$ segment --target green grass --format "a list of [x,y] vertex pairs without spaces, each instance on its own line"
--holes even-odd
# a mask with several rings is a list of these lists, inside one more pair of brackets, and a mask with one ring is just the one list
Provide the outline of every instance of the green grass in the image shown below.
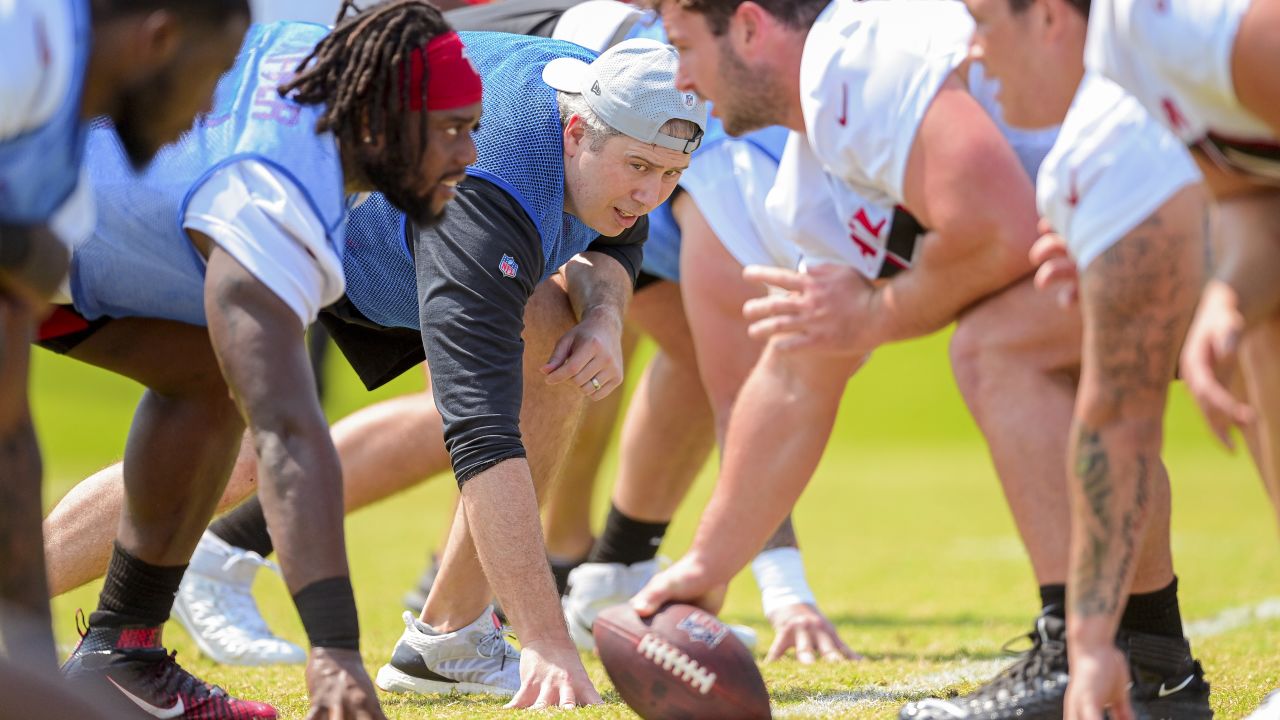
[[[1034,583],[982,443],[959,398],[945,362],[945,338],[937,337],[883,350],[852,383],[830,449],[797,510],[797,523],[813,588],[847,641],[868,658],[853,665],[803,667],[791,660],[761,666],[776,707],[784,714],[819,717],[820,701],[853,691],[869,701],[836,707],[840,716],[893,717],[904,695],[966,690],[984,667],[974,663],[998,661],[1003,641],[1025,632],[1036,603]],[[1184,616],[1190,621],[1280,595],[1280,554],[1271,507],[1246,458],[1229,456],[1215,447],[1180,386],[1175,390],[1167,435],[1167,459],[1174,477],[1174,540]],[[347,528],[366,659],[372,673],[385,659],[401,631],[399,596],[419,573],[428,548],[439,538],[456,489],[450,480],[440,479],[350,517]],[[49,475],[45,499],[50,504],[81,476],[118,458],[138,390],[129,383],[42,352],[36,361],[36,402]],[[1214,686],[1215,711],[1227,720],[1244,716],[1280,679],[1280,621],[1270,619],[1193,641]],[[301,668],[243,669],[217,666],[199,657],[193,644],[175,624],[167,638],[187,667],[239,694],[276,703],[286,718],[302,718],[307,705]],[[497,701],[444,697],[381,696],[389,718],[504,716]],[[335,419],[376,398],[417,386],[416,373],[375,396],[365,393],[337,358],[327,370],[333,390],[328,410]],[[256,589],[268,621],[283,635],[299,643],[305,638],[280,580],[265,575]],[[748,574],[734,582],[723,616],[753,626],[761,633],[761,653],[773,636],[760,612],[757,592]],[[663,553],[677,557],[687,546],[714,477],[709,467],[673,524]],[[73,610],[93,608],[98,587],[89,586],[54,601],[58,639],[68,647],[74,640]],[[608,702],[577,714],[582,717],[634,717],[618,700],[597,661],[588,657],[586,665]],[[951,681],[927,677],[958,668],[971,678]],[[601,478],[612,478],[617,457],[610,455]],[[607,491],[597,492],[602,518]]]

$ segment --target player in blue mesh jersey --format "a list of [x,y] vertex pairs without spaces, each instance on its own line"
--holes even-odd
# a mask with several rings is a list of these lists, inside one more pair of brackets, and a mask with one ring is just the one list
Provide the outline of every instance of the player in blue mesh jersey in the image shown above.
[[[108,126],[93,131],[88,154],[101,214],[94,235],[73,253],[70,290],[80,312],[65,308],[41,334],[44,345],[142,382],[148,389],[135,416],[125,460],[125,501],[104,588],[83,639],[62,670],[77,683],[115,687],[150,714],[167,717],[275,718],[270,705],[239,700],[185,672],[163,648],[161,633],[186,565],[222,491],[246,425],[263,459],[261,482],[286,577],[311,644],[307,678],[313,714],[383,718],[359,654],[359,627],[347,569],[341,514],[341,477],[307,365],[302,332],[322,306],[342,295],[341,255],[346,215],[354,197],[377,189],[420,224],[435,221],[452,195],[451,181],[475,155],[469,132],[480,119],[481,80],[437,9],[420,0],[394,0],[348,17],[352,4],[345,2],[335,29],[301,22],[252,26],[232,70],[219,82],[210,111],[177,144],[165,147],[142,176],[127,172],[127,144]],[[186,309],[173,289],[193,280],[202,316],[207,306],[208,330],[174,322],[166,314]]]
[[[639,262],[647,212],[667,198],[701,138],[706,110],[697,97],[674,90],[675,53],[652,40],[628,43],[601,57],[569,43],[488,33],[466,34],[467,53],[485,77],[485,123],[476,138],[480,158],[469,167],[445,178],[456,198],[440,222],[431,224],[393,210],[385,197],[374,195],[349,214],[341,256],[346,296],[319,314],[364,381],[374,387],[422,360],[428,357],[444,422],[443,434],[476,536],[473,551],[460,554],[457,586],[476,590],[452,595],[409,627],[396,655],[418,651],[413,668],[436,689],[483,690],[511,695],[523,684],[515,705],[574,705],[599,701],[561,620],[557,597],[542,553],[533,482],[551,478],[587,398],[605,396],[621,383],[619,340],[621,317]],[[157,232],[150,242],[170,248],[165,263],[153,263],[148,275],[156,280],[141,292],[112,281],[105,269],[125,263],[129,246],[100,225],[98,235],[76,259],[75,309],[105,322],[98,335],[139,316],[213,328],[215,304],[201,300],[200,268]],[[525,412],[530,463],[521,437],[522,333],[548,375],[541,401]],[[477,559],[477,550],[522,638],[523,656],[517,663],[486,608],[491,594]],[[266,555],[281,534],[274,532],[234,543]],[[94,137],[94,149],[112,149],[108,130]],[[265,496],[256,516],[272,509]]]
[[56,293],[66,271],[67,247],[92,225],[92,210],[80,180],[84,136],[90,116],[110,115],[125,129],[133,165],[144,165],[158,146],[177,137],[205,103],[216,79],[230,64],[250,16],[246,0],[205,0],[185,2],[146,0],[13,0],[0,4],[0,206],[0,467],[5,468],[0,490],[8,500],[0,506],[0,630],[12,655],[44,666],[54,662],[43,557],[40,551],[41,460],[28,406],[28,339],[48,299]]

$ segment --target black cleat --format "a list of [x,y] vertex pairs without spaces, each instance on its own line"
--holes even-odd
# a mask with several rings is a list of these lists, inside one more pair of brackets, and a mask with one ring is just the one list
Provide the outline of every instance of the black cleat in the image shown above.
[[1184,639],[1121,630],[1117,643],[1129,660],[1133,683],[1130,693],[1137,720],[1211,720],[1213,713],[1209,702],[1210,688],[1199,662],[1193,659],[1188,642]]
[[68,681],[75,683],[90,683],[113,689],[151,716],[162,719],[201,720],[274,720],[277,716],[275,709],[268,704],[234,698],[220,688],[201,681],[176,663],[176,653],[167,652],[161,645],[161,627],[140,627],[110,628],[92,627],[83,632],[80,644],[62,667],[62,672]]
[[950,699],[930,698],[909,703],[898,713],[901,720],[1060,720],[1063,716],[1063,703],[1068,679],[1065,637],[1065,621],[1053,615],[1043,614],[1036,619],[1035,629],[1028,636],[1033,646],[1011,665],[990,681],[968,694]]

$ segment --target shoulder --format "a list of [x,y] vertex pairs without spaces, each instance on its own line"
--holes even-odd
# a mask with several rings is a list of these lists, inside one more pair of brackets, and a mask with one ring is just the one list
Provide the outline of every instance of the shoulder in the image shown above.
[[75,71],[76,45],[74,20],[65,0],[19,0],[0,3],[0,61],[5,69],[0,75],[0,139],[12,137],[36,128],[48,120],[65,100]]

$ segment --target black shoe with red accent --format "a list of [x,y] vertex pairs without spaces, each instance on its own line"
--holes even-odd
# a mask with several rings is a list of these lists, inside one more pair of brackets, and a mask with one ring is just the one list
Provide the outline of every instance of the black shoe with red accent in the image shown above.
[[170,720],[274,720],[277,716],[276,710],[268,704],[233,698],[222,689],[198,679],[176,663],[176,653],[167,652],[161,644],[161,627],[129,627],[121,628],[91,627],[82,633],[81,642],[61,669],[69,681],[90,683],[113,687],[150,716]]

